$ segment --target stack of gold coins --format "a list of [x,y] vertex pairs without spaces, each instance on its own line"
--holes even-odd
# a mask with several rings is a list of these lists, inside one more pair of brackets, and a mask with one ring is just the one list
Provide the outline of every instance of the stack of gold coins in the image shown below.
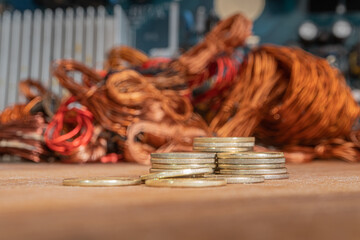
[[263,176],[265,180],[276,179],[286,179],[290,177],[285,166],[285,160],[283,152],[244,152],[242,153],[218,153],[217,158],[219,173],[223,175],[258,175]]
[[188,169],[201,169],[205,168],[208,169],[212,169],[212,173],[216,169],[215,157],[216,157],[215,153],[186,152],[175,152],[171,153],[151,153],[151,160],[152,166],[149,173],[166,172],[177,170]]
[[253,137],[201,137],[197,138],[194,138],[193,146],[193,150],[197,152],[212,152],[216,153],[231,152],[244,152],[253,151],[253,149],[255,142],[255,138]]

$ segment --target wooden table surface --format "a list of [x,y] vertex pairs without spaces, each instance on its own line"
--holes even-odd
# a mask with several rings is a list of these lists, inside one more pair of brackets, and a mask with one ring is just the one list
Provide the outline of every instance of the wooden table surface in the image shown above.
[[104,165],[96,164],[79,165],[22,163],[10,164],[0,164],[0,239],[155,239],[241,239],[308,239],[360,239],[360,164],[351,164],[338,161],[319,161],[314,163],[299,165],[287,164],[291,178],[287,180],[269,180],[262,184],[253,184],[249,185],[237,184],[214,188],[190,189],[156,188],[139,186],[96,188],[67,187],[62,185],[62,178],[86,176],[136,176],[147,173],[148,167],[125,163]]

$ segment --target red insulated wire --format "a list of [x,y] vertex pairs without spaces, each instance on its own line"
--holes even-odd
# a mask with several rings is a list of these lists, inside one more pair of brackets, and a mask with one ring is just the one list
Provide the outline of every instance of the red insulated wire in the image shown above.
[[159,65],[163,63],[167,63],[171,61],[171,59],[170,58],[156,57],[157,58],[152,58],[145,62],[141,67],[141,68],[146,69],[151,68],[155,68],[159,66]]
[[225,74],[224,78],[226,82],[230,82],[234,79],[236,72],[235,62],[233,60],[232,62],[230,58],[225,58],[223,59],[227,68],[227,70]]
[[[193,102],[195,104],[202,102],[205,100],[210,99],[218,95],[222,91],[226,88],[229,87],[232,82],[236,76],[238,70],[239,62],[234,59],[227,57],[221,57],[216,60],[216,65],[217,71],[216,80],[212,87],[202,95],[196,97]],[[210,68],[209,71],[213,71]]]
[[215,86],[219,85],[222,81],[224,77],[225,66],[224,65],[224,58],[218,58],[216,62],[217,62],[217,77],[216,81]]
[[[45,132],[45,142],[48,147],[52,150],[56,152],[60,153],[64,155],[70,155],[72,151],[81,146],[84,146],[88,144],[93,134],[93,117],[92,113],[85,108],[80,109],[74,107],[69,109],[68,105],[76,101],[75,97],[71,97],[64,103],[60,106],[57,112],[54,116],[51,122],[49,123]],[[69,126],[75,125],[75,127],[69,131],[64,134],[64,125]]]

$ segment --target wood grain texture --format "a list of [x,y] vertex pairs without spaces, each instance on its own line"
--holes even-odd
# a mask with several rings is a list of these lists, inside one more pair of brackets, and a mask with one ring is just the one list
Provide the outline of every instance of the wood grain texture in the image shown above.
[[329,239],[360,239],[360,164],[318,161],[313,163],[300,165],[287,165],[291,178],[287,180],[269,180],[262,184],[241,185],[237,184],[214,188],[192,189],[151,188],[143,185],[139,186],[96,188],[66,187],[61,185],[63,178],[86,176],[136,176],[147,173],[148,167],[125,163],[106,165],[95,164],[79,165],[21,163],[15,164],[0,164],[0,239],[156,239],[241,239]]

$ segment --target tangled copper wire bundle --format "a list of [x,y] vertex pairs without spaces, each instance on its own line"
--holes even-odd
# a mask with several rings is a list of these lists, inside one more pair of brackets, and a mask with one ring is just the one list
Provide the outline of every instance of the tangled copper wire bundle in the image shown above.
[[[353,125],[359,114],[359,109],[350,92],[341,74],[324,60],[313,56],[299,49],[270,46],[264,46],[249,53],[247,60],[243,65],[241,72],[235,79],[229,94],[223,102],[219,111],[211,122],[210,126],[214,133],[220,136],[245,136],[254,135],[265,145],[278,147],[294,152],[308,153],[299,157],[291,154],[293,161],[306,161],[314,157],[338,157],[353,161],[357,158],[355,133],[350,134]],[[229,54],[236,47],[244,44],[245,40],[251,33],[251,22],[241,15],[235,15],[221,22],[206,36],[206,39],[169,64],[168,68],[187,78],[187,85],[192,87],[197,86],[202,81],[200,75],[207,75],[206,66],[220,54]],[[348,142],[344,139],[349,139],[352,135],[352,142]]]
[[100,126],[98,124],[94,126],[92,113],[85,108],[68,107],[76,101],[74,97],[70,97],[63,103],[61,105],[56,113],[48,125],[44,134],[44,139],[47,147],[56,153],[63,162],[72,163],[79,163],[101,161],[103,157],[107,154],[107,141],[105,137],[103,137],[104,129]]
[[[234,52],[237,47],[244,46],[247,37],[251,35],[252,23],[241,14],[237,14],[221,22],[198,44],[175,60],[151,59],[138,50],[128,47],[115,48],[110,52],[106,67],[107,74],[103,77],[94,71],[81,64],[71,60],[57,61],[54,65],[53,73],[63,87],[69,90],[75,99],[89,110],[94,117],[95,131],[86,143],[71,150],[69,162],[110,161],[119,157],[114,152],[123,154],[126,160],[148,164],[150,152],[181,151],[191,150],[192,139],[197,136],[205,136],[213,134],[219,136],[256,136],[262,146],[255,147],[262,151],[264,147],[273,147],[284,150],[288,161],[299,162],[309,161],[315,158],[340,158],[350,161],[358,161],[360,156],[360,131],[354,127],[359,116],[360,108],[352,97],[342,75],[325,60],[314,56],[300,49],[274,46],[264,46],[250,51],[243,61],[237,61]],[[202,113],[210,123],[210,127],[193,109],[191,100],[195,103],[199,101],[212,106],[207,106]],[[197,98],[191,99],[191,92],[211,79],[217,79]],[[1,116],[0,120],[5,122],[18,119],[24,106],[13,112],[15,117],[5,111]],[[81,73],[83,82],[78,84],[69,73],[75,71]],[[111,152],[116,155],[107,156],[108,146],[114,143],[120,148]],[[25,88],[29,100],[37,98]],[[87,133],[79,131],[74,137]]]
[[[343,77],[338,70],[330,66],[326,60],[311,55],[300,49],[294,48],[270,46],[264,46],[249,53],[247,62],[237,80],[233,89],[220,110],[211,123],[211,128],[220,136],[247,136],[254,135],[266,145],[281,147],[290,150],[301,150],[302,145],[308,152],[311,148],[314,156],[321,157],[340,157],[354,162],[354,157],[350,157],[346,152],[329,154],[329,148],[325,152],[327,142],[334,147],[337,145],[350,146],[343,140],[349,137],[353,126],[359,115],[360,109],[351,94],[350,90],[347,86]],[[319,144],[323,146],[321,151],[315,147]],[[334,141],[336,138],[341,140]]]
[[[149,164],[149,153],[158,149],[189,149],[192,137],[209,135],[209,131],[203,119],[194,114],[190,100],[185,97],[186,92],[170,90],[188,83],[186,75],[196,76],[203,75],[206,68],[218,55],[224,52],[230,52],[237,46],[244,43],[247,36],[251,34],[251,22],[241,15],[236,15],[222,22],[206,37],[205,41],[191,49],[178,59],[168,63],[167,68],[154,76],[144,76],[132,70],[125,70],[111,74],[104,80],[93,71],[78,63],[71,61],[58,61],[53,72],[62,86],[68,89],[82,105],[86,106],[93,114],[95,118],[103,127],[118,134],[126,139],[125,156],[130,160]],[[106,66],[112,71],[127,68],[125,62],[133,67],[140,67],[149,60],[146,55],[134,49],[127,47],[121,47],[111,50]],[[135,140],[144,132],[151,135],[155,135],[158,142],[162,142],[165,147],[161,148],[158,143],[139,143]],[[71,71],[78,71],[83,73],[84,85],[77,84],[67,73]],[[134,154],[135,146],[140,146],[144,150],[138,149],[146,154]],[[136,125],[138,121],[143,122]],[[124,145],[120,140],[120,145]]]
[[[58,61],[53,74],[58,78],[60,83],[72,93],[81,104],[85,106],[92,112],[94,116],[105,128],[115,132],[122,136],[126,136],[126,128],[132,123],[142,119],[157,121],[161,121],[166,116],[171,118],[175,121],[184,121],[190,118],[192,113],[192,106],[188,99],[182,97],[172,90],[160,91],[147,82],[141,75],[132,70],[127,70],[110,75],[106,82],[95,72],[81,64],[71,60]],[[80,71],[84,76],[84,85],[76,83],[74,79],[67,74],[71,71]]]
[[10,123],[13,121],[15,121],[23,118],[30,115],[30,112],[33,107],[41,101],[41,98],[39,97],[37,98],[35,98],[27,104],[18,104],[8,107],[1,112],[0,117],[0,123],[3,124]]
[[[72,93],[81,104],[85,106],[90,110],[94,117],[103,127],[120,135],[123,139],[127,139],[127,128],[133,124],[142,120],[149,121],[155,124],[162,121],[166,121],[172,124],[176,123],[187,127],[190,120],[194,118],[191,104],[189,99],[183,97],[173,90],[159,90],[151,84],[140,74],[132,70],[126,70],[112,74],[105,80],[100,77],[97,73],[79,63],[69,60],[57,61],[54,71],[54,75],[58,78],[60,83]],[[77,70],[82,73],[84,82],[82,85],[75,82],[73,78],[69,76],[68,72]],[[128,160],[143,162],[145,161],[132,158]],[[122,148],[124,147],[124,141],[118,141]]]
[[[92,137],[93,133],[93,117],[91,113],[85,109],[71,108],[67,107],[76,100],[72,97],[62,104],[55,115],[52,120],[49,124],[46,130],[44,135],[45,141],[48,147],[52,150],[63,155],[69,155],[76,149],[83,145],[87,145],[90,141]],[[68,130],[64,134],[64,128],[68,128]],[[70,127],[69,125],[75,125]]]
[[[198,86],[209,76],[207,66],[215,61],[217,57],[222,54],[227,55],[231,55],[236,47],[244,45],[247,37],[251,35],[252,22],[240,14],[235,14],[229,18],[219,22],[217,26],[206,36],[204,40],[184,53],[178,58],[171,61],[163,61],[160,65],[160,71],[152,76],[146,74],[146,80],[158,89],[181,89]],[[114,70],[123,69],[128,66],[124,63],[130,64],[131,67],[139,67],[147,65],[152,59],[148,58],[145,54],[138,50],[128,47],[121,46],[115,48],[110,51],[106,64],[106,68]]]
[[33,116],[27,116],[21,119],[14,120],[8,123],[4,124],[0,124],[0,154],[9,154],[21,157],[35,162],[39,162],[44,158],[47,153],[43,139],[43,133],[46,126],[44,119],[41,115],[35,115]]
[[[23,104],[17,104],[10,106],[3,110],[0,114],[0,123],[8,123],[12,121],[18,120],[30,115],[31,115],[31,112],[36,105],[42,105],[45,111],[50,113],[49,107],[47,107],[45,102],[47,101],[49,97],[54,97],[57,101],[56,97],[38,82],[32,79],[27,79],[20,82],[19,87],[20,92],[25,96],[29,103]],[[35,88],[35,93],[34,91]]]
[[[22,81],[19,83],[19,89],[22,94],[26,97],[26,99],[30,101],[31,100],[37,97],[42,96],[49,94],[49,91],[39,82],[35,80],[31,79],[27,79]],[[34,91],[35,89],[35,93]]]
[[181,123],[175,123],[169,119],[165,119],[163,122],[140,121],[131,125],[128,130],[127,135],[127,139],[125,143],[125,150],[124,152],[126,160],[139,162],[143,164],[150,164],[150,153],[155,152],[184,151],[192,151],[192,141],[194,137],[208,136],[211,134],[204,120],[198,114],[193,114],[191,118],[185,122]]
[[130,47],[126,46],[119,46],[121,47],[116,47],[110,50],[107,60],[105,64],[105,69],[118,70],[124,69],[126,67],[126,63],[132,66],[140,66],[149,60],[148,56],[144,53],[140,51]]
[[219,54],[224,53],[231,54],[236,47],[244,45],[246,38],[251,35],[252,22],[241,14],[236,14],[226,19],[221,21],[208,33],[203,41],[186,52],[170,64],[170,68],[176,69],[180,72],[184,72],[186,76],[190,76],[199,74],[205,70],[207,65],[216,58]]
[[[95,125],[93,133],[92,131],[92,136],[90,140],[87,144],[82,144],[76,148],[73,149],[67,156],[61,155],[60,154],[62,162],[71,163],[77,163],[96,162],[101,161],[99,162],[104,162],[103,159],[107,154],[107,139],[101,135],[104,130],[101,126],[97,125]],[[118,161],[116,159],[114,162]]]

